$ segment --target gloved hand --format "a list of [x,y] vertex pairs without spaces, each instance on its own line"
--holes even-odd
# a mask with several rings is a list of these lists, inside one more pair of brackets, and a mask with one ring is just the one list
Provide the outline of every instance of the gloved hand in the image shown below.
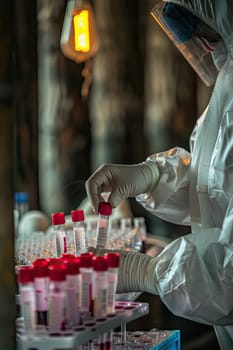
[[155,257],[153,258],[145,254],[132,252],[128,252],[120,250],[111,250],[103,249],[89,248],[89,251],[91,251],[96,255],[103,255],[109,252],[116,252],[120,254],[120,264],[118,272],[118,276],[117,293],[134,292],[140,291],[143,292],[147,292],[153,294],[158,294],[156,283],[155,267],[157,262],[157,258]]
[[140,194],[149,193],[153,190],[156,185],[159,178],[159,171],[157,165],[151,161],[147,161],[145,162],[133,165],[104,164],[98,168],[86,182],[86,191],[94,211],[97,215],[99,202],[103,200],[101,194],[106,192],[110,193],[108,201],[114,209],[120,202],[122,200],[129,197],[135,197]]

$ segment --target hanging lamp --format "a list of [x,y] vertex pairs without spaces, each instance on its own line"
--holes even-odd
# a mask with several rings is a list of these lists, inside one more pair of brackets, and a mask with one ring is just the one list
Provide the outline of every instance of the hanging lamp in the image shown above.
[[99,40],[96,29],[94,13],[92,8],[89,2],[85,0],[68,0],[62,30],[60,43],[61,49],[64,55],[78,63],[80,63],[88,60],[95,55],[98,50],[99,46]]

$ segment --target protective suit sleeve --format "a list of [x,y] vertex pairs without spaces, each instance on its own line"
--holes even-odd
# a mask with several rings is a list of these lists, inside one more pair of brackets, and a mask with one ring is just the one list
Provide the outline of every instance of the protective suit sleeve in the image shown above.
[[[233,199],[232,199],[224,221],[222,229],[216,228],[212,228],[178,238],[166,246],[162,252],[157,256],[153,258],[144,254],[136,253],[121,252],[118,280],[117,292],[142,291],[159,295],[163,302],[173,314],[202,323],[212,325],[232,325],[233,321],[233,249],[232,245],[233,239]],[[102,254],[106,251],[100,251],[94,250],[95,253]]]
[[[233,321],[233,248],[232,244],[233,240],[233,198],[231,198],[223,223],[222,228],[211,228],[179,238],[166,246],[159,256],[152,259],[146,269],[151,281],[155,286],[154,293],[159,294],[161,299],[174,314],[183,317],[199,322],[211,325],[232,325]],[[152,289],[152,285],[150,285],[150,292]]]
[[[233,323],[233,279],[232,275],[233,267],[233,249],[228,243],[218,240],[220,232],[218,228],[207,230],[197,234],[193,234],[179,238],[168,245],[158,256],[154,258],[138,253],[127,253],[122,257],[120,266],[117,291],[119,292],[136,291],[143,291],[159,295],[161,299],[171,312],[178,316],[202,323],[212,325],[228,325]],[[204,239],[200,238],[200,235],[204,237]]]
[[[156,290],[167,307],[176,315],[190,319],[199,322],[212,325],[228,325],[233,323],[233,277],[232,273],[233,269],[233,252],[232,245],[225,241],[219,240],[219,236],[223,234],[219,228],[214,229],[212,228],[201,232],[182,237],[171,243],[167,246],[157,258],[154,268],[154,281],[156,286]],[[233,225],[231,221],[231,230]]]
[[[130,252],[122,250],[114,250],[114,251],[120,254],[120,263],[118,277],[117,292],[120,293],[141,291],[145,291],[149,292],[153,294],[157,294],[154,271],[157,260],[148,255],[136,252]],[[112,252],[113,250],[90,247],[89,246],[88,251],[93,253],[98,256],[102,256],[107,253]]]
[[191,154],[182,148],[176,147],[165,152],[157,153],[147,158],[158,166],[160,175],[159,180],[156,185],[156,186],[152,192],[146,194],[138,195],[136,198],[139,203],[149,211],[162,219],[176,224],[185,225],[190,225],[189,196],[189,173]]

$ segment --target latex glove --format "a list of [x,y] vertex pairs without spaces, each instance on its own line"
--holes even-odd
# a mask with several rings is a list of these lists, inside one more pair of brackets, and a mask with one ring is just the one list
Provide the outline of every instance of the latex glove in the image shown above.
[[133,165],[104,164],[98,168],[86,182],[86,191],[94,211],[97,215],[98,211],[99,202],[103,200],[101,196],[102,193],[110,193],[108,201],[114,209],[119,204],[121,200],[131,197],[135,197],[140,194],[149,193],[153,190],[156,185],[159,178],[159,171],[157,165],[151,161],[148,161]]
[[157,262],[157,257],[152,258],[152,257],[145,254],[134,252],[129,252],[118,250],[111,250],[90,248],[89,250],[93,252],[96,255],[103,255],[109,252],[116,252],[120,254],[120,264],[118,272],[118,276],[117,293],[134,292],[140,291],[141,292],[147,292],[153,294],[158,294],[156,283],[155,267]]

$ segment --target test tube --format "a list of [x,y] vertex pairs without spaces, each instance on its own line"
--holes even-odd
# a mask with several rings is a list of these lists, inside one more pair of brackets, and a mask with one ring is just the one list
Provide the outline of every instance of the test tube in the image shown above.
[[20,311],[23,318],[24,326],[24,330],[26,334],[29,334],[34,332],[36,327],[36,305],[35,292],[33,278],[33,270],[31,266],[23,266],[18,269],[18,279],[20,299]]
[[145,218],[143,217],[135,217],[134,220],[134,227],[138,229],[139,242],[141,245],[140,249],[142,253],[146,253],[146,246],[147,230],[145,222]]
[[59,213],[54,213],[51,215],[52,219],[52,224],[54,228],[55,239],[56,243],[56,249],[57,257],[60,257],[62,253],[66,253],[67,251],[67,245],[66,232],[64,227],[65,221],[65,216],[63,212],[57,212]]
[[97,239],[96,248],[106,248],[108,235],[109,216],[110,216],[112,212],[112,208],[110,204],[107,202],[100,202],[98,210],[99,216],[98,215],[97,232]]
[[[94,256],[93,259],[93,313],[95,318],[98,319],[102,319],[106,317],[107,315],[107,296],[108,284],[107,271],[108,269],[107,260],[106,256]],[[100,337],[100,349],[105,349],[106,339],[106,333],[102,333]]]
[[120,223],[120,229],[122,233],[124,244],[124,250],[131,251],[132,251],[135,243],[134,240],[135,242],[134,236],[136,232],[136,229],[133,233],[132,219],[131,217],[122,217]]
[[67,301],[67,311],[68,323],[70,327],[77,325],[79,325],[80,321],[80,288],[81,288],[79,268],[80,268],[80,260],[77,256],[77,258],[67,258],[69,259],[63,258],[63,262],[65,263],[67,267],[66,272],[66,286],[65,286]]
[[94,317],[97,318],[105,318],[107,314],[107,298],[108,282],[107,273],[108,267],[107,260],[106,256],[94,256],[92,260],[92,264],[94,273],[93,276],[93,305]]
[[65,285],[66,265],[61,262],[55,262],[57,263],[52,263],[48,266],[50,282],[49,285],[49,301],[48,299],[49,307],[49,312],[48,325],[50,330],[54,331],[65,330],[67,322],[66,315],[66,302]]
[[26,192],[15,192],[14,195],[14,204],[15,208],[17,211],[19,216],[19,220],[22,218],[23,214],[29,211],[29,194]]
[[117,253],[106,253],[105,255],[107,259],[108,270],[107,274],[108,282],[108,291],[107,296],[108,294],[107,305],[107,314],[111,314],[115,312],[115,302],[116,290],[118,278],[118,274],[120,255]]
[[49,283],[48,274],[48,263],[47,259],[45,259],[41,258],[36,260],[32,263],[33,269],[35,290],[36,304],[37,324],[47,326],[48,303],[48,287]]
[[[106,253],[105,255],[107,259],[108,268],[107,275],[108,281],[107,302],[107,314],[111,314],[115,313],[115,301],[116,291],[118,276],[119,263],[120,255],[117,253]],[[112,342],[113,332],[111,331],[106,333],[106,350],[110,350],[112,346]]]
[[91,220],[89,219],[86,223],[86,243],[87,247],[95,247],[96,245],[96,234],[97,228],[98,216]]
[[93,253],[89,252],[90,253],[82,253],[80,256],[80,264],[81,284],[81,303],[80,307],[81,313],[85,314],[93,312],[92,307],[92,294],[93,276],[92,263]]
[[84,216],[84,211],[82,210],[72,210],[71,212],[71,216],[73,224],[73,231],[74,237],[75,249],[76,255],[78,255],[84,252],[86,252],[86,237],[85,233]]

